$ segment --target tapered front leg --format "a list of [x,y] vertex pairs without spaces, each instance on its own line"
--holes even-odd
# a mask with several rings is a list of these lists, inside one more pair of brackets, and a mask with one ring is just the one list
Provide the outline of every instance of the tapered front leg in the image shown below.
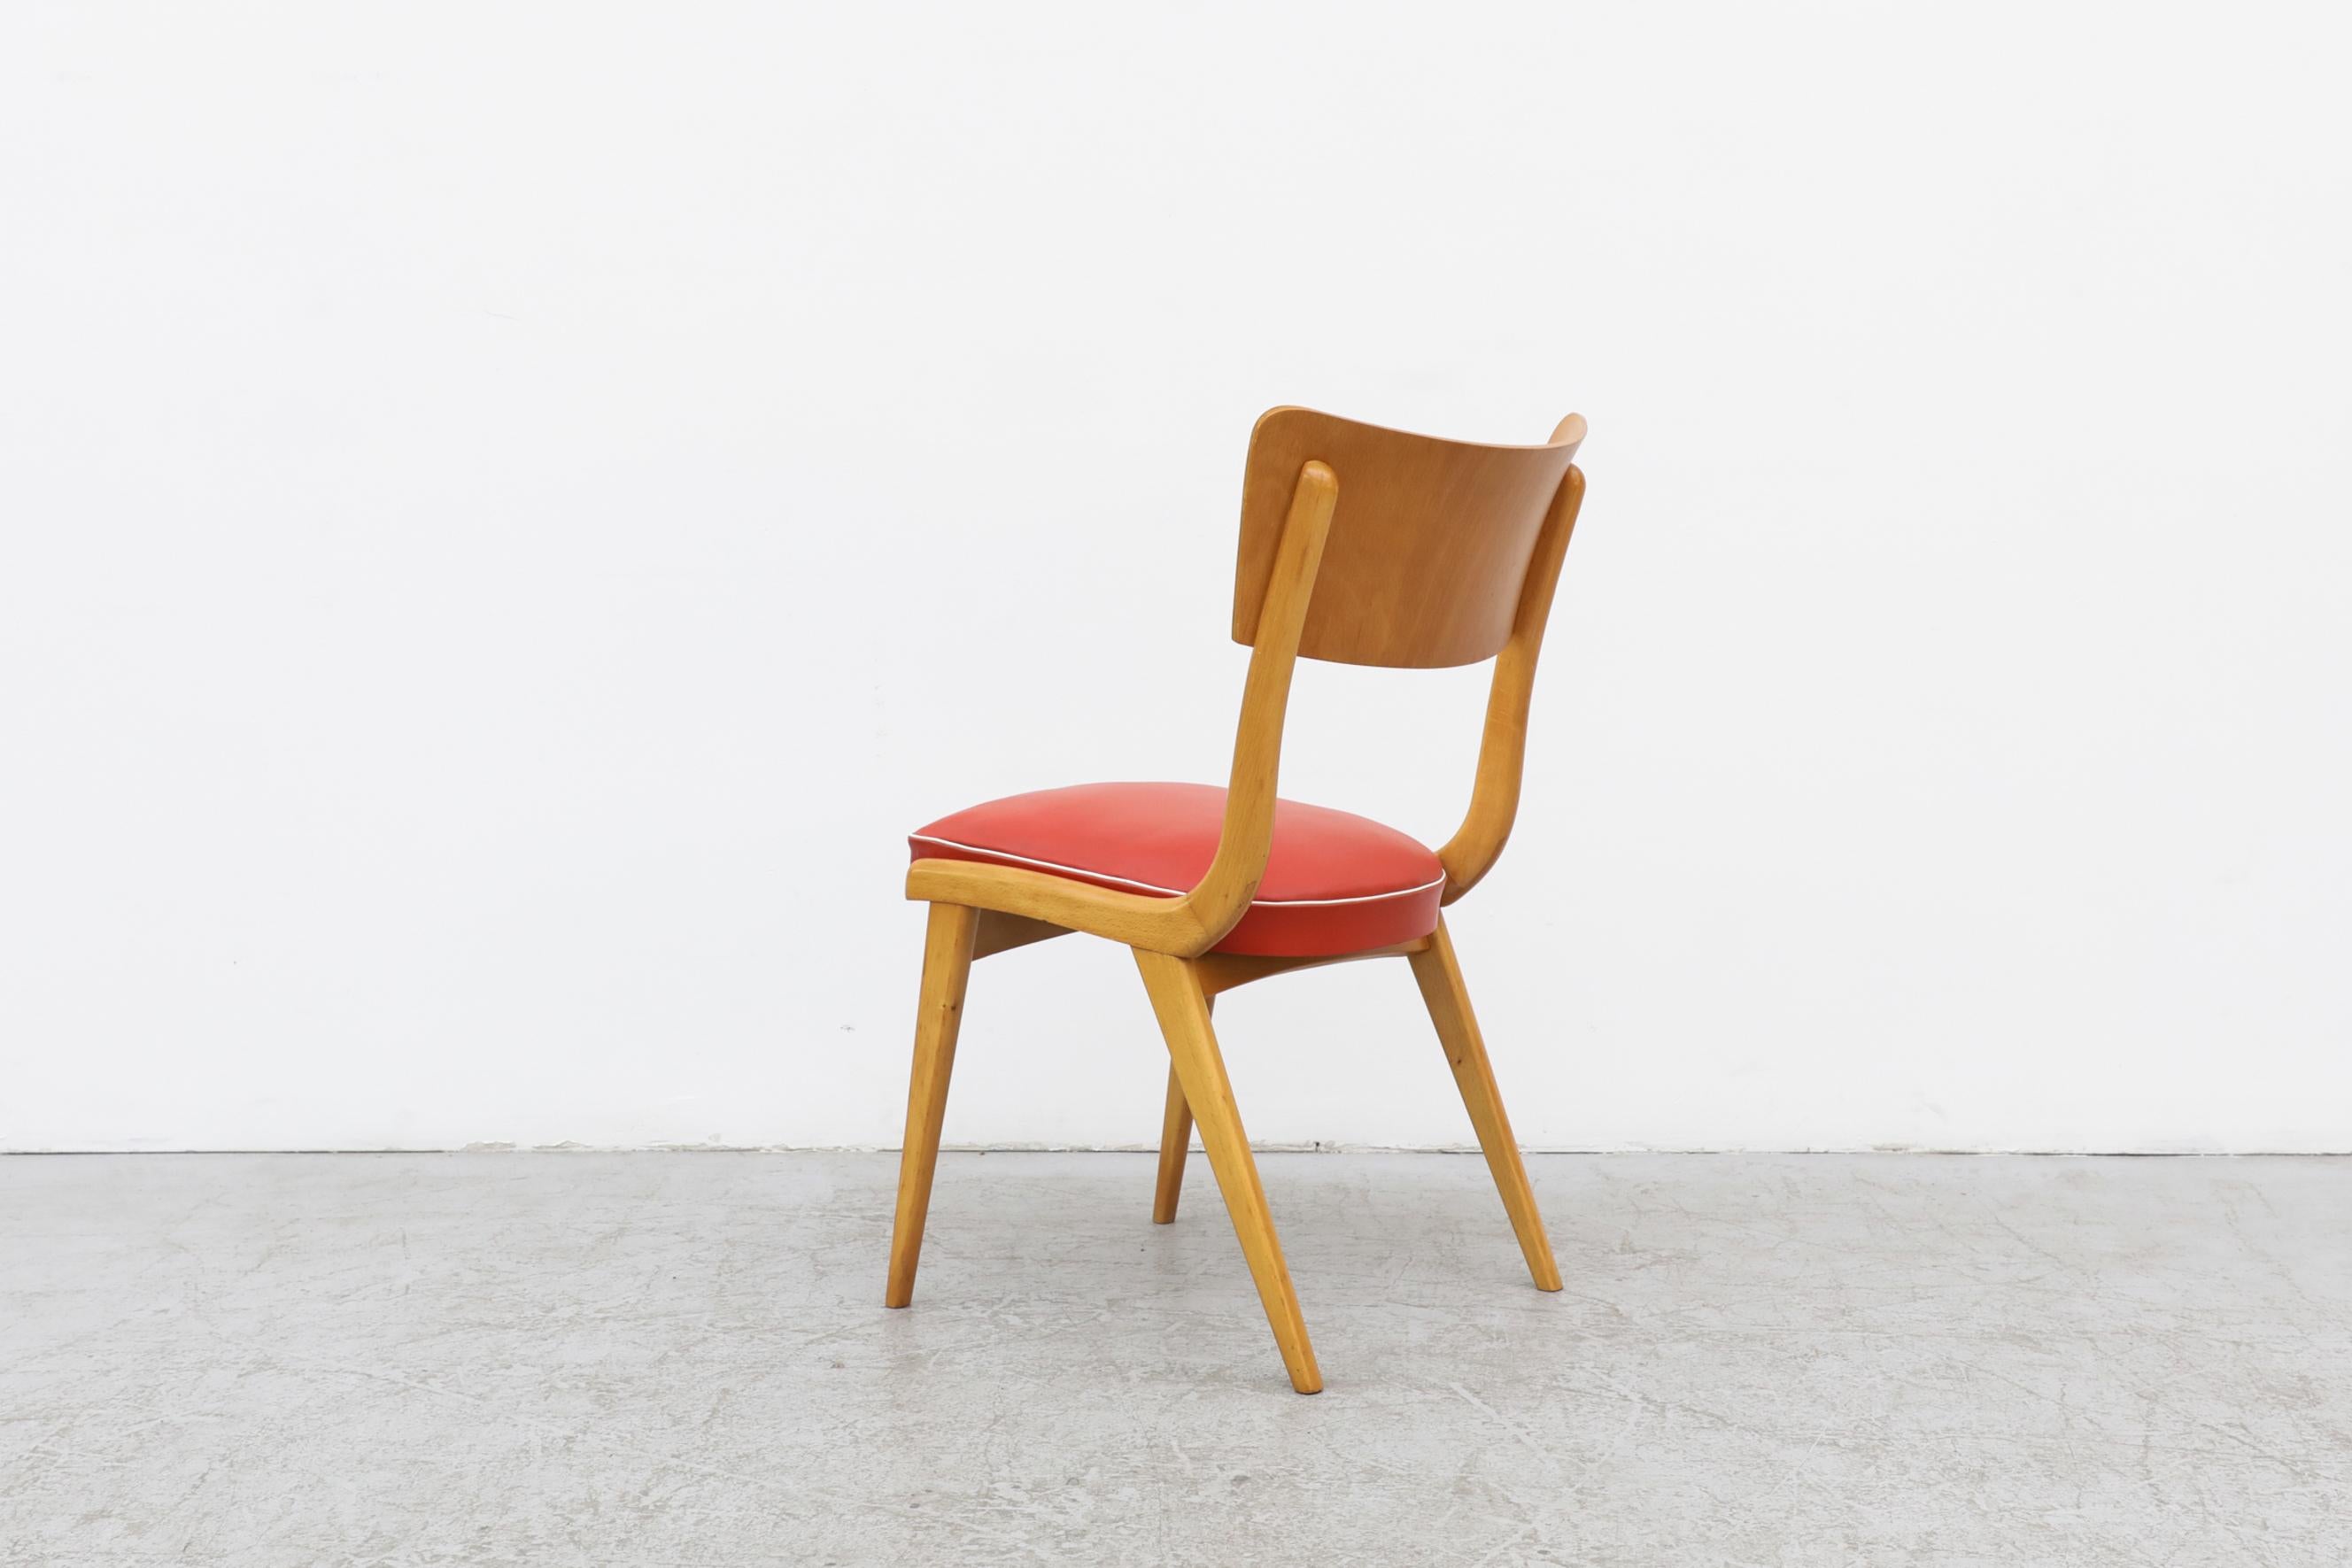
[[910,1301],[921,1246],[977,925],[977,911],[968,906],[933,902],[929,910],[898,1198],[885,1305],[899,1309]]
[[1549,1292],[1562,1290],[1562,1283],[1505,1109],[1446,929],[1441,922],[1428,948],[1411,956],[1410,962],[1537,1288]]
[[1191,961],[1138,948],[1135,956],[1171,1055],[1175,1074],[1200,1134],[1294,1388],[1304,1395],[1320,1392],[1322,1381],[1214,1036],[1207,998]]

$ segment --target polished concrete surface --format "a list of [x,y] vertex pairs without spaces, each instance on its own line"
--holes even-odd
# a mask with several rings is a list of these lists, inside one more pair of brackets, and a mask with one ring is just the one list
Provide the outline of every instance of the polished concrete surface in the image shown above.
[[1265,1155],[1262,1164],[1328,1385],[1318,1398],[1290,1393],[1201,1155],[1177,1225],[1150,1226],[1149,1155],[947,1155],[914,1308],[879,1306],[896,1157],[886,1155],[156,1155],[0,1159],[0,1563],[84,1565],[1014,1563],[2168,1564],[2340,1564],[2352,1560],[2352,1160],[1554,1155],[1531,1161],[1569,1290],[1535,1292],[1479,1160],[1453,1155]]

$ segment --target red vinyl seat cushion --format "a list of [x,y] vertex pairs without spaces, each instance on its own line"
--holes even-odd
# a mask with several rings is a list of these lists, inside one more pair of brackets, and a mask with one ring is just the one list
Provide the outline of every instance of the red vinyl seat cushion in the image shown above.
[[[1190,891],[1210,866],[1222,828],[1226,792],[1223,788],[1185,783],[1127,782],[1093,784],[1032,792],[983,803],[937,821],[909,835],[911,858],[963,860],[1036,870],[1119,891],[1173,897]],[[1252,904],[1216,950],[1261,956],[1326,956],[1388,946],[1425,936],[1437,925],[1445,875],[1435,853],[1404,833],[1353,814],[1285,800],[1277,801],[1268,864]]]

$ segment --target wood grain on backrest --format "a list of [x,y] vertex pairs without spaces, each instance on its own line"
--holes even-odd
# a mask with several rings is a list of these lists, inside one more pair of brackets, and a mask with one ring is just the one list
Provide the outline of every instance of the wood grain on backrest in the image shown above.
[[1234,622],[1234,640],[1252,644],[1282,527],[1303,464],[1320,460],[1336,473],[1339,493],[1298,650],[1303,657],[1393,667],[1442,667],[1476,663],[1497,654],[1510,635],[1526,571],[1546,515],[1583,434],[1582,422],[1571,416],[1549,445],[1486,446],[1397,432],[1299,408],[1277,408],[1262,416],[1253,434],[1245,474]]

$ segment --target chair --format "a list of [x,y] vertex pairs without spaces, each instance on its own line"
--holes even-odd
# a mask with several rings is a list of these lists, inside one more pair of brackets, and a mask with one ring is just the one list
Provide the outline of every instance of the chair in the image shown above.
[[[1506,843],[1518,803],[1532,682],[1555,586],[1585,486],[1573,460],[1587,424],[1570,414],[1542,446],[1485,446],[1409,434],[1297,408],[1276,408],[1255,424],[1245,469],[1233,625],[1234,640],[1252,647],[1229,785],[1100,784],[1015,796],[950,815],[911,834],[907,896],[930,905],[886,1304],[904,1308],[912,1294],[971,962],[1075,930],[1129,946],[1171,1054],[1153,1220],[1174,1219],[1192,1125],[1196,1124],[1294,1388],[1318,1393],[1322,1380],[1211,1023],[1213,998],[1226,989],[1294,969],[1356,959],[1401,956],[1410,962],[1537,1288],[1557,1292],[1561,1283],[1441,912],[1485,877]],[[1442,667],[1496,660],[1470,803],[1461,828],[1434,853],[1406,835],[1357,816],[1276,799],[1280,744],[1294,664],[1298,656],[1384,667]]]

